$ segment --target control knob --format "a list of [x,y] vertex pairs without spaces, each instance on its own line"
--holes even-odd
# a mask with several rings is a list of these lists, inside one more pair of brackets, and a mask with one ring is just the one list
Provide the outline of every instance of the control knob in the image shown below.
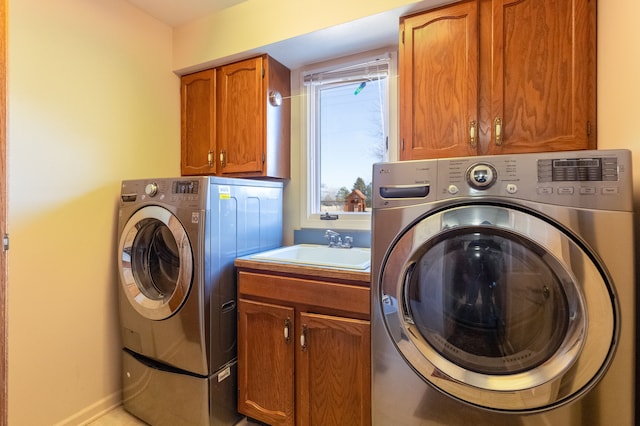
[[158,193],[158,187],[157,183],[153,182],[155,183],[150,183],[146,185],[145,190],[145,192],[148,196],[153,197]]
[[483,163],[478,163],[471,166],[467,171],[467,181],[472,188],[479,190],[484,190],[489,188],[497,181],[497,173],[494,167],[489,164]]

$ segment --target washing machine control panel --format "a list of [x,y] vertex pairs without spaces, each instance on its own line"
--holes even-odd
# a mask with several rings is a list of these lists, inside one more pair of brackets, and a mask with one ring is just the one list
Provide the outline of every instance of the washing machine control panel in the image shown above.
[[152,201],[159,203],[170,203],[175,206],[182,207],[199,207],[202,203],[205,197],[200,193],[203,187],[206,188],[202,181],[203,178],[188,179],[184,178],[161,178],[149,180],[135,180],[123,181],[121,191],[121,203],[132,204],[143,203]]

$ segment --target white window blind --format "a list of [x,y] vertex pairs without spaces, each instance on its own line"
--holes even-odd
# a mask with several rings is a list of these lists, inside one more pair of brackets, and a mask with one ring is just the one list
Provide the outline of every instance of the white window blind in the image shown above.
[[390,57],[381,57],[366,62],[350,65],[337,69],[330,69],[322,71],[311,72],[304,75],[304,85],[321,85],[350,82],[355,81],[373,81],[389,77]]

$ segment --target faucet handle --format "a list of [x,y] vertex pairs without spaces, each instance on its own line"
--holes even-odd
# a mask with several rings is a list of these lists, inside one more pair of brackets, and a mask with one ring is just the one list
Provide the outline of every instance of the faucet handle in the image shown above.
[[340,234],[334,231],[328,229],[328,230],[325,231],[325,238],[330,239],[334,239],[340,235]]
[[349,236],[345,236],[344,239],[344,247],[347,248],[351,248],[353,241],[353,237]]
[[332,247],[336,245],[336,241],[340,238],[340,234],[334,231],[330,230],[326,230],[324,235],[325,237],[329,242],[329,247]]

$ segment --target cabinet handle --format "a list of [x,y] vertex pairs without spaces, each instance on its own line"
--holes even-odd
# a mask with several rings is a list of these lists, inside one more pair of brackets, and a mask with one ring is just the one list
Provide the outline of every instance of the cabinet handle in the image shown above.
[[307,333],[307,325],[303,325],[302,327],[300,339],[301,349],[302,351],[306,351],[307,347],[306,337]]
[[476,134],[477,128],[477,124],[475,120],[470,121],[470,126],[469,135],[470,137],[469,141],[470,145],[472,148],[476,148],[477,144]]
[[289,343],[290,341],[290,335],[291,321],[288,317],[284,322],[284,338],[286,343]]
[[225,167],[226,165],[225,156],[225,152],[226,151],[222,150],[220,152],[220,161],[221,167]]
[[213,154],[214,154],[212,150],[209,150],[207,155],[208,167],[213,167]]
[[502,145],[502,133],[501,135],[502,129],[502,122],[500,117],[496,117],[494,121],[495,131],[495,145],[500,146]]

